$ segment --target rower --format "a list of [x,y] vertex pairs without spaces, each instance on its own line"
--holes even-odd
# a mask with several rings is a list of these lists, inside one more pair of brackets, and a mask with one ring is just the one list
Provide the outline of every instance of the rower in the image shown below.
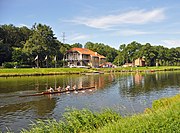
[[77,88],[75,84],[72,88],[74,91],[78,89]]
[[70,86],[68,84],[67,87],[66,86],[65,90],[68,91],[70,90]]
[[60,92],[62,88],[61,87],[60,85],[56,90]]
[[48,90],[48,92],[53,92],[54,90],[51,86]]
[[78,90],[76,86],[77,85],[75,85],[71,88],[75,91],[73,92],[77,94],[78,93],[77,89]]

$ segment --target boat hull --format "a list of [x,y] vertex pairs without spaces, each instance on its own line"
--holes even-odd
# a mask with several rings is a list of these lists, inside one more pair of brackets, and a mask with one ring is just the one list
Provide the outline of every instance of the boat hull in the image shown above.
[[56,91],[50,92],[46,91],[44,92],[32,94],[19,96],[22,97],[35,96],[45,95],[54,94],[61,93],[65,93],[70,92],[68,93],[72,92],[76,92],[84,90],[96,88],[93,86],[91,87],[86,87],[80,88],[76,90],[68,90]]

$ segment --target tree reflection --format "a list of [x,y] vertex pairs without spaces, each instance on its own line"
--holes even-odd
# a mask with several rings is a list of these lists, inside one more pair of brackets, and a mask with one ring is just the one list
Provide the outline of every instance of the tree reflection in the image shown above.
[[54,109],[56,106],[56,99],[52,98],[51,95],[48,95],[47,98],[45,98],[39,101],[40,102],[35,102],[33,105],[34,109],[36,109],[36,112],[38,116],[42,116],[42,117],[48,114],[51,114]]
[[148,73],[150,74],[143,73],[139,73],[128,75],[124,77],[120,77],[118,83],[119,81],[119,92],[125,95],[132,97],[139,95],[143,93],[147,93],[153,91],[159,91],[163,89],[167,88],[170,86],[178,87],[177,86],[177,84],[180,84],[180,77],[178,73],[162,72],[164,73]]

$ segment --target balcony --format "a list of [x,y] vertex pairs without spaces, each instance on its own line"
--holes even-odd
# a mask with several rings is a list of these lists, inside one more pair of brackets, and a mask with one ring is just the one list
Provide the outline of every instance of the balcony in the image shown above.
[[72,61],[73,60],[78,61],[83,60],[87,61],[91,59],[87,58],[84,58],[76,57],[69,57],[64,59],[66,60],[64,61]]

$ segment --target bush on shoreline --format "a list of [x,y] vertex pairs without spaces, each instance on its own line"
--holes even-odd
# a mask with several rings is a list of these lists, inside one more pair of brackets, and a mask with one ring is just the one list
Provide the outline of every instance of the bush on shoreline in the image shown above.
[[25,133],[35,133],[33,132],[40,133],[40,132],[53,133],[51,132],[57,133],[61,132],[66,133],[70,133],[75,132],[73,133],[80,132],[91,132],[99,128],[104,126],[108,123],[113,123],[118,121],[121,117],[120,115],[116,113],[111,110],[107,109],[99,113],[95,112],[93,113],[92,111],[85,109],[80,110],[74,109],[69,109],[63,116],[63,120],[65,121],[60,120],[58,123],[56,120],[47,120],[45,121],[39,120],[31,125],[31,127],[29,131],[23,129],[22,132]]

